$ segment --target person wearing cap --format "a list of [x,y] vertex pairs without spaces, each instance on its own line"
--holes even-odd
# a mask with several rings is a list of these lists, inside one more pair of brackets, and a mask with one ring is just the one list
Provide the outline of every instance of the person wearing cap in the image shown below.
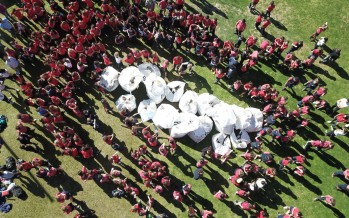
[[328,205],[334,207],[336,203],[336,201],[332,196],[328,195],[324,196],[319,196],[315,198],[314,197],[314,201],[319,201],[323,202]]

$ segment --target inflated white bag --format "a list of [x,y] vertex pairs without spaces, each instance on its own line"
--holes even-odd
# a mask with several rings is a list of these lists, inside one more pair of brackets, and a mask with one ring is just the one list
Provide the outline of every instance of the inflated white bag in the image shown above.
[[256,132],[261,130],[263,126],[263,115],[262,111],[256,108],[246,108],[245,111],[246,115],[247,113],[251,114],[249,121],[249,125],[245,128],[244,129],[248,132]]
[[143,122],[145,122],[152,119],[156,113],[157,107],[154,101],[148,99],[140,102],[138,106],[138,113],[139,113],[141,118]]
[[178,110],[171,105],[167,104],[161,104],[157,109],[155,114],[153,118],[153,121],[155,125],[163,129],[169,129],[173,127],[173,122],[175,118],[179,116]]
[[178,113],[180,114],[176,117],[174,117],[173,124],[173,126],[170,131],[170,136],[174,138],[179,138],[184,136],[190,132],[199,128],[199,119],[196,115],[189,113]]
[[208,110],[215,106],[216,104],[220,103],[220,100],[215,96],[211,95],[208,93],[202,93],[204,94],[200,94],[197,100],[198,105],[198,109],[199,115],[206,115]]
[[223,133],[219,133],[214,135],[213,134],[212,141],[212,145],[215,153],[222,155],[224,155],[230,152],[231,152],[231,144],[229,135],[227,135]]
[[140,71],[143,75],[143,81],[145,81],[147,77],[151,74],[155,74],[155,75],[160,77],[161,75],[160,70],[156,65],[149,63],[145,63],[138,65],[139,72]]
[[210,114],[212,111],[212,118],[215,124],[216,130],[225,134],[230,134],[234,131],[236,120],[238,118],[236,118],[234,113],[232,107],[224,102],[220,102],[220,103],[215,105],[214,107],[210,109]]
[[195,130],[188,133],[188,135],[194,142],[198,143],[202,141],[211,131],[213,127],[213,122],[210,117],[206,116],[200,116],[198,117],[199,121],[199,128],[198,128]]
[[171,102],[179,102],[179,101],[182,96],[184,92],[185,83],[181,81],[173,81],[167,84],[166,96],[166,99]]
[[110,92],[114,90],[118,87],[119,83],[118,82],[118,78],[120,74],[115,68],[108,66],[102,71],[101,76],[100,83],[102,87],[106,90]]
[[126,95],[121,95],[117,101],[115,103],[118,110],[121,111],[124,109],[126,109],[130,111],[130,112],[136,109],[136,100],[135,96],[131,95],[132,94],[128,94]]
[[131,66],[122,70],[121,72],[118,80],[120,85],[125,91],[130,92],[131,92],[138,88],[141,81],[143,81],[143,74],[139,71],[137,67]]
[[144,83],[145,83],[147,93],[148,97],[152,100],[157,104],[161,103],[164,99],[166,95],[167,86],[165,80],[162,78],[154,74],[150,74],[146,79]]
[[235,128],[238,129],[244,129],[246,128],[250,125],[249,120],[251,116],[251,114],[250,113],[246,113],[245,109],[236,105],[231,105],[231,106],[236,117],[236,121]]
[[249,135],[245,130],[241,130],[239,136],[236,136],[234,131],[230,136],[230,140],[234,148],[235,147],[237,149],[243,149],[247,148],[247,146],[251,141]]
[[198,105],[197,103],[198,95],[196,92],[189,90],[184,93],[179,102],[179,107],[182,112],[186,112],[194,114],[196,114],[198,110]]

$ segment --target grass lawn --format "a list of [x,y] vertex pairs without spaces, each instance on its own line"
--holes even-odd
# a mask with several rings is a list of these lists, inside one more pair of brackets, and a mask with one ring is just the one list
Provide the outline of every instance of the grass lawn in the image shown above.
[[[74,118],[67,112],[69,123],[87,143],[92,144],[103,151],[95,159],[87,160],[65,156],[59,156],[52,144],[53,136],[47,133],[42,126],[36,126],[35,140],[44,151],[40,154],[24,151],[19,148],[15,130],[17,112],[30,112],[36,118],[40,117],[33,108],[23,107],[23,95],[10,90],[11,94],[16,103],[12,105],[0,103],[0,114],[5,114],[9,119],[9,126],[1,135],[6,145],[1,149],[0,164],[4,163],[6,157],[11,156],[30,161],[33,157],[40,156],[47,159],[55,166],[59,165],[66,171],[65,175],[46,180],[35,177],[35,170],[23,172],[21,178],[15,182],[24,188],[28,196],[26,200],[11,198],[6,201],[13,204],[12,212],[1,216],[8,217],[66,217],[60,209],[61,205],[55,201],[54,196],[58,190],[64,189],[75,193],[83,208],[95,210],[98,217],[137,217],[128,210],[136,201],[132,199],[118,199],[109,197],[115,186],[110,184],[98,184],[93,181],[82,182],[77,175],[83,164],[89,168],[102,168],[109,172],[112,166],[107,159],[115,152],[102,141],[101,135],[89,126]],[[272,25],[267,28],[268,38],[283,36],[291,42],[304,39],[304,47],[295,53],[300,59],[305,60],[313,46],[308,37],[322,24],[327,21],[330,28],[320,36],[330,37],[324,50],[328,52],[333,48],[342,48],[342,55],[337,65],[325,66],[316,62],[314,67],[298,74],[303,82],[318,75],[322,85],[328,88],[328,93],[324,98],[332,104],[339,98],[347,97],[348,80],[347,53],[349,46],[347,42],[349,22],[349,6],[345,1],[335,0],[330,2],[318,0],[306,1],[302,0],[282,1],[277,0],[275,9],[272,13]],[[187,137],[178,139],[179,148],[175,155],[170,155],[165,159],[156,152],[152,153],[154,158],[166,162],[174,184],[189,183],[193,184],[193,195],[182,204],[175,203],[171,192],[164,192],[163,196],[158,195],[150,189],[144,187],[138,175],[139,168],[132,162],[128,153],[124,150],[121,155],[126,167],[122,167],[122,173],[139,187],[143,191],[139,198],[146,203],[146,194],[152,194],[157,202],[151,212],[155,214],[166,213],[171,217],[187,217],[187,203],[194,201],[198,209],[207,208],[215,212],[215,217],[246,217],[246,214],[234,206],[233,201],[242,200],[235,196],[236,187],[227,180],[237,166],[243,163],[242,158],[234,158],[224,165],[216,161],[210,162],[205,169],[206,182],[192,179],[196,161],[200,158],[201,149],[211,144],[211,136],[217,132],[214,130],[205,140],[197,144]],[[344,182],[331,176],[332,172],[349,167],[348,150],[349,139],[345,136],[334,139],[335,149],[325,152],[309,152],[309,160],[306,166],[308,171],[303,180],[290,175],[282,174],[272,183],[267,186],[265,195],[257,196],[254,200],[263,208],[267,208],[271,218],[276,216],[277,212],[283,212],[282,206],[293,205],[300,208],[305,217],[349,217],[346,194],[335,191],[334,186]],[[246,7],[250,1],[220,0],[187,0],[186,9],[191,12],[201,12],[218,18],[217,35],[225,40],[230,39],[236,42],[236,35],[233,34],[236,21],[243,18],[247,19],[247,28],[243,35],[255,34],[259,38],[258,45],[262,41],[262,37],[254,28],[255,15],[251,14]],[[261,107],[263,106],[236,94],[231,94],[227,88],[227,83],[223,81],[221,85],[213,84],[214,77],[203,60],[181,50],[182,55],[194,59],[196,75],[192,77],[185,76],[186,88],[201,93],[209,92],[228,103],[245,107],[250,106]],[[104,125],[103,130],[108,133],[114,132],[119,140],[125,144],[128,150],[136,148],[145,142],[131,135],[130,130],[122,127],[119,117],[114,114],[106,114],[100,101],[101,95],[91,88],[92,84],[88,81],[83,84],[85,92],[80,94],[82,108],[88,107],[95,111]],[[289,99],[287,106],[289,110],[296,108],[296,103],[305,93],[301,84],[295,88],[295,94],[280,89],[291,73],[276,65],[280,60],[274,59],[262,61],[246,75],[242,77],[243,82],[252,81],[256,84],[270,83]],[[276,161],[284,157],[305,152],[301,147],[308,139],[329,139],[323,135],[329,125],[325,122],[331,118],[323,112],[312,110],[308,116],[312,123],[305,129],[300,130],[294,141],[283,147],[277,144],[268,144],[263,147],[277,154]],[[39,75],[48,69],[40,63],[24,67],[25,78],[35,83]],[[329,208],[318,202],[313,202],[313,197],[330,194],[337,200],[336,208]],[[231,197],[225,202],[220,202],[213,197],[213,192],[220,189]],[[107,97],[111,106],[119,96],[126,93],[120,87]],[[133,93],[137,99],[137,103],[146,98],[144,85]],[[113,43],[114,35],[106,37],[107,47],[111,54],[117,49]],[[256,8],[262,11],[267,7],[269,1],[261,1]],[[163,57],[171,58],[175,55],[163,50],[157,52]],[[10,9],[14,8],[17,1],[2,0]],[[2,41],[8,47],[9,35],[0,30],[6,42]],[[132,47],[142,48],[146,46],[137,41]],[[170,75],[169,80],[181,80],[177,75]],[[6,81],[6,86],[17,87],[12,81]],[[166,137],[168,131],[160,132],[160,137]],[[6,67],[1,59],[0,68]],[[341,111],[349,113],[348,109]]]

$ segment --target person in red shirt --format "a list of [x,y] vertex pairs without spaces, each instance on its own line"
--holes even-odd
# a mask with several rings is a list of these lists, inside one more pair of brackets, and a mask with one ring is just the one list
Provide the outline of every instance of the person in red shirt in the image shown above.
[[260,30],[262,35],[266,34],[265,33],[265,30],[271,23],[269,16],[267,19],[263,21],[262,25]]
[[255,205],[250,203],[246,201],[242,202],[236,201],[233,203],[238,206],[240,206],[241,209],[246,211],[250,211],[255,209],[256,207]]
[[328,28],[328,24],[326,21],[326,23],[319,27],[314,34],[311,35],[310,38],[312,41],[315,41],[317,36],[318,36]]
[[208,218],[213,216],[210,215],[213,215],[213,212],[208,210],[204,210],[199,213],[201,213],[201,217],[204,218]]
[[228,198],[228,195],[223,192],[220,190],[219,191],[214,193],[214,197],[217,199],[222,201]]
[[183,57],[182,57],[178,55],[179,56],[175,56],[173,59],[173,62],[174,68],[173,68],[177,73],[179,69],[179,67],[183,61]]
[[314,198],[314,201],[321,201],[330,206],[334,207],[336,205],[336,201],[332,196],[328,195],[324,196],[319,196],[316,198]]
[[256,6],[259,2],[259,0],[251,0],[251,2],[248,7],[249,7],[250,12],[251,11],[257,9],[255,8]]
[[217,68],[214,73],[216,77],[216,80],[213,82],[216,84],[220,82],[220,78],[221,79],[226,76],[226,73],[223,73],[222,69]]
[[16,8],[12,10],[11,16],[13,16],[17,18],[17,20],[22,20],[24,16],[23,13],[24,13],[24,9],[22,8]]
[[268,18],[270,17],[271,13],[274,9],[275,8],[275,4],[274,1],[271,1],[266,10],[266,13],[265,13]]
[[239,37],[245,29],[246,27],[246,21],[247,20],[243,19],[238,21],[237,22],[235,26],[236,30],[235,35],[236,33]]

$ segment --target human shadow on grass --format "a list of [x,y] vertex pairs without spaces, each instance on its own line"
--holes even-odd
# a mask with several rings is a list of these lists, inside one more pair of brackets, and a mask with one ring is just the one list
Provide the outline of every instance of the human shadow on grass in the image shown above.
[[296,181],[300,183],[306,188],[310,191],[311,191],[316,194],[319,195],[322,193],[321,189],[320,189],[307,180],[305,177],[301,177],[297,175],[292,173],[293,174],[291,174]]
[[331,140],[337,144],[348,153],[349,153],[349,148],[348,144],[335,137],[334,136]]
[[73,202],[77,204],[80,207],[76,207],[76,210],[83,216],[81,217],[96,218],[99,216],[96,215],[94,210],[89,208],[85,201],[82,201],[74,198]]
[[309,69],[316,75],[321,74],[325,76],[329,79],[335,81],[336,81],[336,78],[330,74],[327,70],[323,70],[325,69],[319,67],[316,65],[312,65]]
[[[255,202],[262,205],[267,206],[270,208],[277,209],[278,207],[278,205],[285,205],[285,204],[282,199],[277,193],[273,191],[274,187],[266,187],[266,190],[264,191],[262,190],[254,192],[251,193],[251,199]],[[271,183],[270,186],[273,186]],[[268,190],[271,189],[273,190]]]
[[[221,10],[216,7],[206,0],[192,0],[193,4],[194,4],[201,9],[204,14],[211,15],[217,14],[222,17],[226,19],[228,18],[226,14]],[[198,13],[199,12],[190,6],[191,5],[186,4],[185,7],[188,11],[190,11],[194,13]]]
[[[286,187],[277,181],[274,181],[272,182],[273,190],[276,192],[274,193],[281,194],[283,193],[291,197],[296,200],[299,198],[294,194],[290,188]],[[278,176],[279,178],[279,175]]]
[[284,25],[279,21],[274,19],[275,18],[270,17],[270,20],[273,25],[279,29],[284,31],[288,31],[287,27]]
[[327,66],[331,68],[336,71],[339,76],[344,79],[349,80],[349,76],[348,72],[344,69],[336,62],[330,62],[332,63],[324,64]]
[[[64,172],[64,173],[61,174],[51,178],[44,178],[48,185],[53,186],[51,187],[61,188],[61,189],[72,193],[76,193],[80,191],[83,191],[81,184]],[[78,176],[77,177],[78,179]]]
[[314,151],[318,156],[320,158],[330,166],[334,167],[338,169],[343,169],[345,167],[342,162],[338,161],[337,159],[327,152],[327,153],[323,151],[318,151],[314,150]]
[[321,203],[322,204],[327,208],[332,211],[335,217],[341,218],[345,218],[346,216],[340,211],[335,207],[331,206],[327,204],[322,201],[320,201]]

